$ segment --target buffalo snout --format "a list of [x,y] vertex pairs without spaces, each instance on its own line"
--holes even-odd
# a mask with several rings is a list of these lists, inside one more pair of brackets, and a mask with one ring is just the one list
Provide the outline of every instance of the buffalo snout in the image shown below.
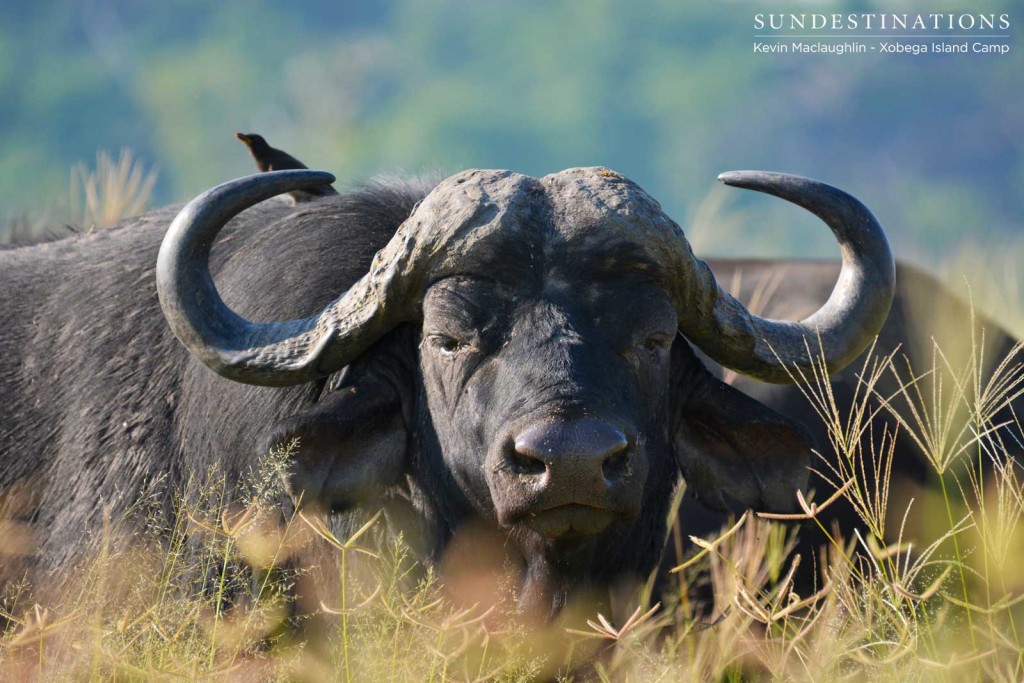
[[614,481],[626,471],[629,444],[626,435],[608,422],[588,419],[572,421],[556,420],[533,425],[515,437],[511,457],[513,465],[525,473],[540,475],[548,474],[548,485],[594,486],[597,490],[614,485]]
[[589,535],[601,532],[617,519],[634,519],[638,516],[647,467],[646,459],[630,430],[601,419],[587,418],[570,420],[559,417],[548,417],[528,424],[514,431],[504,444],[490,478],[499,520],[508,525],[522,523],[548,538]]

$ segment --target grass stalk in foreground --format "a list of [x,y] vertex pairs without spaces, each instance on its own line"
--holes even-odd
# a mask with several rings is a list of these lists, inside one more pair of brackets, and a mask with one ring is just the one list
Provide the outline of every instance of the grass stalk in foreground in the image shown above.
[[[1019,424],[993,423],[1020,389],[1020,363],[1004,361],[985,382],[951,370],[939,359],[924,376],[897,368],[893,355],[865,361],[857,404],[842,415],[828,388],[813,383],[807,394],[827,423],[839,458],[823,470],[837,486],[817,503],[802,498],[803,516],[820,525],[834,495],[850,504],[860,517],[858,528],[832,530],[818,563],[819,587],[798,595],[795,577],[816,559],[792,555],[792,523],[746,515],[717,537],[680,544],[679,568],[663,595],[651,595],[651,582],[618,596],[616,610],[581,599],[551,625],[522,624],[514,614],[516,567],[502,565],[482,576],[442,561],[447,578],[413,560],[402,539],[386,533],[381,512],[358,520],[311,514],[282,518],[277,470],[290,454],[275,454],[241,491],[230,491],[216,472],[197,474],[177,495],[177,513],[168,521],[142,504],[131,518],[109,521],[93,551],[63,585],[10,584],[1,599],[0,676],[13,679],[106,680],[496,680],[815,680],[1019,680],[1024,672],[1016,622],[1024,608],[1024,581],[1015,568],[1024,565],[1024,499],[1021,472],[1008,444],[1024,442]],[[891,479],[896,436],[924,444],[937,486],[905,493]],[[880,432],[869,425],[882,419],[892,424]],[[139,518],[148,519],[151,531],[139,534]],[[981,472],[973,454],[985,454]]]

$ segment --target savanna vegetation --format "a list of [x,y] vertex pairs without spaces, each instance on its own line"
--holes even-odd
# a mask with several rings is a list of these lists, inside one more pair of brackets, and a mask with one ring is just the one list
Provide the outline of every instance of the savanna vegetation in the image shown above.
[[[1022,335],[1019,229],[1024,199],[1024,92],[1020,50],[1003,59],[756,57],[750,53],[752,3],[422,3],[252,2],[133,4],[51,2],[0,6],[0,242],[102,229],[153,204],[178,201],[252,168],[232,133],[247,129],[348,181],[405,168],[507,167],[534,174],[587,164],[606,164],[636,179],[681,220],[698,253],[760,256],[832,256],[832,240],[819,226],[784,207],[709,189],[717,171],[756,166],[820,177],[853,191],[874,209],[902,255],[924,262],[993,319]],[[804,501],[799,521],[744,515],[710,538],[666,538],[675,569],[666,582],[621,587],[609,605],[579,599],[555,624],[525,624],[514,614],[514,569],[469,537],[435,568],[421,566],[376,510],[344,530],[315,515],[280,516],[278,468],[288,452],[268,454],[241,491],[229,491],[217,472],[196,472],[168,518],[156,503],[165,493],[159,480],[129,519],[110,519],[81,538],[89,551],[74,572],[60,581],[21,577],[37,531],[8,518],[22,492],[6,491],[0,506],[0,680],[693,680],[1024,680],[1024,497],[1018,453],[1024,436],[1020,422],[994,424],[993,417],[1024,390],[1021,349],[999,359],[986,354],[982,331],[953,320],[926,367],[909,367],[902,356],[864,358],[860,399],[852,411],[837,411],[823,378],[808,378],[807,400],[830,429],[833,468],[818,462],[833,486]],[[835,496],[849,499],[861,518],[853,528],[825,528],[832,540],[813,557],[792,554],[794,533],[820,521]],[[911,435],[926,455],[930,486],[907,488],[891,477],[895,432]],[[814,5],[839,11],[883,10],[882,2],[847,0]],[[813,566],[816,585],[798,591],[794,575]],[[899,378],[896,395],[877,390],[882,376]],[[890,425],[882,434],[865,427],[876,412]],[[1017,0],[998,9],[1021,15]],[[928,10],[962,10],[938,1]]]
[[[830,473],[838,488],[801,501],[803,524],[813,524],[837,495],[851,500],[861,518],[854,529],[830,528],[831,540],[815,558],[791,554],[795,523],[746,514],[714,538],[667,541],[678,562],[667,583],[624,587],[601,608],[581,597],[553,624],[524,623],[514,614],[514,567],[501,563],[498,551],[474,545],[471,530],[434,569],[412,560],[404,539],[387,534],[380,511],[340,535],[325,518],[303,513],[281,520],[277,472],[288,452],[271,453],[241,492],[231,496],[216,472],[199,473],[176,497],[176,522],[168,529],[145,503],[132,514],[153,517],[146,534],[121,534],[122,520],[113,519],[82,541],[92,549],[70,578],[59,584],[10,583],[1,601],[5,630],[0,641],[0,671],[13,680],[537,680],[946,680],[1019,680],[1024,670],[1022,645],[1024,529],[1020,464],[1013,460],[988,417],[1024,390],[1019,349],[981,376],[981,358],[962,368],[950,367],[937,348],[935,367],[917,376],[893,358],[867,358],[862,399],[849,415],[835,411],[825,383],[810,384],[807,395],[829,425],[839,457]],[[870,411],[892,409],[892,429],[908,430],[924,446],[938,487],[910,492],[891,489],[892,435],[863,429]],[[6,521],[1,551],[6,563],[31,550],[30,530]],[[808,562],[816,562],[819,580],[813,593],[797,594],[792,575]],[[905,387],[900,397],[879,396],[872,389],[881,373],[899,373]],[[1020,424],[1008,432],[1019,439]]]
[[[7,582],[0,598],[0,675],[15,680],[655,680],[1019,680],[1024,673],[1024,583],[1018,569],[1024,561],[1024,495],[1017,453],[1024,438],[1021,422],[994,423],[994,416],[1024,392],[1024,349],[1016,347],[1004,358],[985,357],[984,330],[953,320],[934,348],[930,367],[912,368],[899,352],[885,358],[871,352],[861,362],[859,398],[849,411],[839,409],[822,374],[806,378],[806,399],[829,430],[832,456],[815,464],[832,486],[798,502],[803,512],[790,517],[744,514],[710,538],[683,539],[676,526],[665,543],[675,566],[667,580],[617,588],[610,603],[579,598],[552,624],[525,623],[514,610],[517,567],[467,529],[436,568],[415,561],[408,539],[388,533],[383,509],[347,525],[309,512],[282,516],[279,470],[296,444],[257,463],[244,486],[230,489],[216,471],[196,472],[183,489],[166,492],[162,481],[151,482],[150,493],[129,515],[82,534],[87,553],[69,577],[47,579],[22,573],[38,530],[9,517],[0,523],[0,567]],[[99,226],[143,207],[153,177],[124,153],[75,170],[83,207]],[[907,488],[892,478],[896,432],[910,435],[926,456],[932,486]],[[812,556],[793,554],[795,534],[808,525],[822,525],[831,540]],[[851,528],[835,528],[820,521],[839,496],[852,503],[860,520]],[[17,511],[22,491],[6,491],[0,511]],[[810,567],[815,580],[812,590],[793,578]],[[897,378],[895,394],[877,389],[885,376]],[[888,424],[881,433],[867,426],[876,413]],[[170,496],[176,508],[169,517],[160,502]]]

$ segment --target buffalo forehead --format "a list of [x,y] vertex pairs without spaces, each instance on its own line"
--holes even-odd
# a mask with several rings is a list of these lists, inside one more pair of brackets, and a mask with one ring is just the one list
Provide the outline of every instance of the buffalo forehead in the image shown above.
[[635,183],[608,169],[598,167],[570,169],[538,179],[508,171],[472,170],[447,178],[426,198],[417,211],[429,232],[435,235],[435,279],[459,275],[516,281],[554,275],[562,279],[607,279],[632,276],[661,280],[677,258],[672,245],[682,232],[661,210],[661,206]]
[[554,243],[563,244],[582,255],[598,254],[614,263],[615,257],[638,268],[671,268],[678,259],[676,248],[683,231],[662,210],[660,204],[634,182],[615,172],[603,167],[569,169],[540,179],[550,204],[551,220],[559,239]]
[[441,182],[422,202],[410,219],[417,222],[417,237],[433,256],[435,275],[443,277],[464,274],[476,264],[485,264],[503,256],[510,260],[529,253],[532,240],[527,226],[536,203],[533,197],[537,192],[534,179],[510,171],[488,170],[472,170],[457,174]]

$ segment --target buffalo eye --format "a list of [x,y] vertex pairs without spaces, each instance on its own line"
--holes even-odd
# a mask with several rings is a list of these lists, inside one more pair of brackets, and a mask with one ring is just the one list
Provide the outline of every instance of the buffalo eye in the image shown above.
[[647,336],[640,345],[643,350],[651,354],[656,354],[661,351],[669,349],[673,342],[673,335],[662,333],[657,333]]
[[435,333],[429,336],[428,340],[431,345],[439,351],[442,356],[450,357],[469,347],[469,344],[449,336]]

